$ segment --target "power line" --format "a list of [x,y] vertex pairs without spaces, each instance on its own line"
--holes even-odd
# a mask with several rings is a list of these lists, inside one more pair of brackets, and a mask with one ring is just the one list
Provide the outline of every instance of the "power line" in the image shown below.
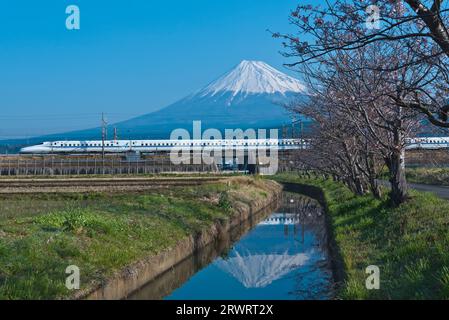
[[[81,119],[79,120],[88,119],[92,119],[97,118],[99,114],[97,113],[95,114],[84,114],[86,115],[79,114],[75,114],[69,115],[71,114],[61,115],[23,115],[19,116],[5,115],[0,115],[0,120],[21,120],[19,121],[28,120],[63,120],[68,119],[66,120]],[[108,113],[108,115],[117,117],[121,117],[125,116],[128,117],[134,117],[142,115],[140,114],[130,114]]]

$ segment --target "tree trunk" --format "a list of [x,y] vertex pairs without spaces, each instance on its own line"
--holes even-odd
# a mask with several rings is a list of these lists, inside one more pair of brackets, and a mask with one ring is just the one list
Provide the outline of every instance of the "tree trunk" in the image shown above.
[[367,152],[367,156],[365,158],[366,169],[368,174],[368,182],[369,188],[371,192],[376,199],[381,199],[382,195],[382,194],[377,178],[378,178],[378,174],[376,172],[376,161],[373,153],[369,152]]
[[363,181],[358,177],[357,176],[354,180],[354,184],[356,189],[356,194],[360,195],[364,195],[365,193],[364,184],[363,186]]
[[382,197],[382,193],[379,184],[378,184],[376,179],[374,179],[370,181],[370,189],[373,195],[376,199],[381,199]]
[[389,170],[390,182],[391,186],[390,199],[394,206],[398,206],[406,201],[408,197],[407,185],[405,173],[405,169],[403,155],[403,149],[399,152],[396,151],[392,153],[391,157],[386,161]]

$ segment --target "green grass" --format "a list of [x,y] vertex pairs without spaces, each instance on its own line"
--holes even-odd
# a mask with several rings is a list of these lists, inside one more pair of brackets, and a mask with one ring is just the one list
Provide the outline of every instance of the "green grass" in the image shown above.
[[[332,181],[308,180],[290,175],[279,175],[276,180],[295,182],[316,186],[324,191],[336,243],[339,248],[345,270],[346,278],[338,294],[338,298],[349,299],[449,299],[449,202],[428,193],[412,192],[412,199],[398,208],[389,208],[387,199],[377,200],[370,196],[356,196],[343,186]],[[377,265],[380,269],[380,290],[366,290],[365,285],[366,277],[365,268],[370,265]]]
[[65,268],[70,265],[78,265],[81,273],[81,289],[88,287],[94,283],[103,281],[126,266],[138,260],[155,254],[173,246],[181,239],[208,227],[215,221],[228,219],[234,212],[234,207],[264,198],[260,193],[268,191],[274,185],[268,181],[241,178],[233,180],[232,184],[213,184],[194,187],[180,187],[137,194],[74,194],[2,196],[0,203],[0,299],[50,299],[68,297],[72,294],[65,286]]

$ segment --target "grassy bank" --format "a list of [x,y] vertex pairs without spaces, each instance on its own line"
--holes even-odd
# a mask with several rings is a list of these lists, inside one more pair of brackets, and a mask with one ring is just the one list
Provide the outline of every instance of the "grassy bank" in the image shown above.
[[[343,261],[346,278],[337,296],[344,299],[449,299],[449,202],[438,198],[431,194],[412,192],[413,198],[407,203],[395,209],[389,207],[387,199],[377,200],[369,195],[361,197],[355,196],[346,187],[331,181],[307,180],[291,175],[276,176],[276,180],[294,182],[317,186],[323,190],[328,207],[335,239]],[[377,265],[380,269],[380,290],[366,290],[365,285],[366,276],[365,268],[370,265]]]
[[2,195],[0,201],[0,299],[48,299],[68,297],[72,294],[65,286],[65,268],[70,265],[79,266],[81,273],[81,289],[103,281],[115,272],[135,261],[172,247],[180,240],[209,226],[214,222],[228,219],[238,207],[266,198],[269,193],[276,188],[273,182],[259,179],[243,178],[233,178],[231,183],[214,184],[191,187],[180,187],[151,191],[135,194],[113,194],[101,193],[82,194]]

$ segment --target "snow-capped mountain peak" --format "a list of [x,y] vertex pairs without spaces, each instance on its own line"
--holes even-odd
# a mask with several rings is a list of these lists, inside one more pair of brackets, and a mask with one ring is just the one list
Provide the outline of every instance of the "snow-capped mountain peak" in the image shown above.
[[250,61],[244,60],[232,70],[219,78],[210,84],[199,92],[200,96],[214,96],[218,94],[231,93],[233,97],[239,94],[247,95],[250,94],[274,94],[278,93],[283,94],[287,92],[297,93],[301,93],[305,91],[305,87],[300,81],[281,72],[261,61]]

